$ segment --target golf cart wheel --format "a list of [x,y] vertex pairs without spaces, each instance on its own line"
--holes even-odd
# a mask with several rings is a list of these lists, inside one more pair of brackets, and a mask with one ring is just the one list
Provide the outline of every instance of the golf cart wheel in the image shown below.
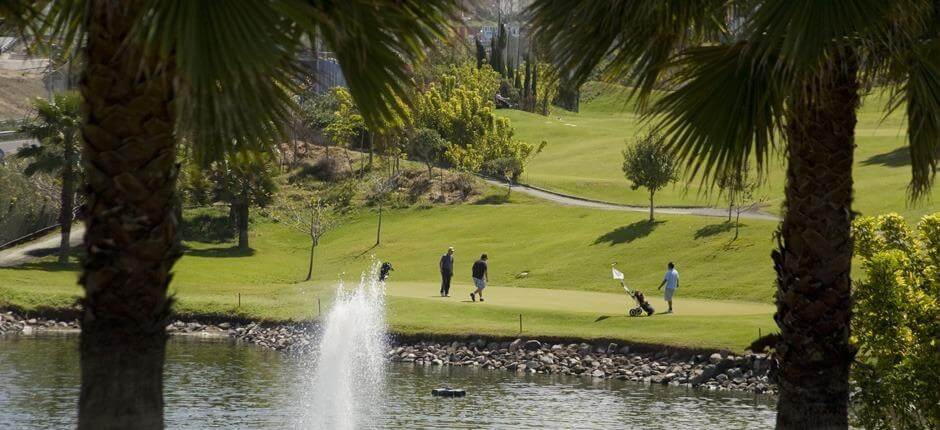
[[640,314],[639,309],[635,308],[631,309],[630,308],[629,314],[631,317],[635,317],[639,315]]

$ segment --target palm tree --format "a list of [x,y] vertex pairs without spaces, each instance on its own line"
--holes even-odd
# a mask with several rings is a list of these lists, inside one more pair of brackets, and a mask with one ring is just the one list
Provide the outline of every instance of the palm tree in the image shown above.
[[[913,174],[909,190],[915,200],[931,189],[940,151],[940,5],[934,0],[864,0],[818,1],[804,0],[600,1],[561,2],[537,0],[528,11],[536,39],[550,50],[561,71],[585,80],[596,67],[608,78],[631,79],[636,85],[634,93],[648,120],[667,138],[674,153],[704,182],[744,167],[750,159],[765,173],[770,152],[776,147],[784,151],[787,160],[786,207],[773,260],[777,273],[776,320],[781,332],[776,351],[780,364],[777,428],[847,428],[848,372],[855,351],[850,343],[852,174],[856,112],[863,90],[877,84],[887,86],[893,97],[888,110],[906,106]],[[657,100],[650,100],[654,89],[671,89]]]
[[294,107],[292,100],[304,71],[295,54],[314,36],[333,49],[356,102],[369,125],[391,118],[400,108],[396,101],[406,97],[407,65],[423,53],[423,48],[442,37],[456,7],[456,1],[423,2],[416,0],[399,0],[392,6],[378,0],[351,0],[335,2],[296,0],[247,1],[233,0],[48,0],[44,1],[6,0],[0,10],[5,23],[39,22],[32,34],[50,35],[52,39],[82,50],[84,69],[79,85],[85,116],[82,128],[86,202],[85,256],[80,281],[85,291],[81,341],[81,387],[78,428],[163,428],[162,376],[167,324],[172,301],[166,296],[172,266],[181,253],[176,232],[178,220],[173,210],[177,176],[176,153],[178,141],[190,142],[198,156],[213,160],[243,142],[273,141],[282,137]]
[[29,177],[36,173],[47,173],[61,176],[60,211],[58,219],[60,226],[61,237],[58,255],[59,263],[67,263],[70,250],[70,236],[74,210],[75,184],[81,168],[76,146],[82,118],[80,107],[81,99],[77,93],[56,93],[50,101],[38,98],[33,102],[36,116],[20,128],[21,132],[39,141],[39,145],[30,145],[17,151],[17,157],[32,160],[23,172]]

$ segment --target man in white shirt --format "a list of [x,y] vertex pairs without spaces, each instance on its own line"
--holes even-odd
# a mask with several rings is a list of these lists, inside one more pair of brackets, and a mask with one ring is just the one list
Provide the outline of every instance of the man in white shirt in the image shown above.
[[658,289],[662,289],[665,285],[664,298],[668,305],[668,310],[666,313],[673,313],[672,304],[672,298],[675,291],[679,285],[679,275],[673,262],[669,262],[664,278]]

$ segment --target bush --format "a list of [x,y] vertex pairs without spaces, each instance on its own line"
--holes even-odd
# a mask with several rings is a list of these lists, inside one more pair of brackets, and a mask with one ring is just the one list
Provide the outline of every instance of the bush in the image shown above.
[[358,191],[357,183],[354,181],[346,181],[328,189],[325,196],[324,201],[327,205],[334,207],[339,210],[344,210],[349,208]]
[[867,278],[856,282],[854,293],[853,340],[858,348],[858,358],[853,367],[853,379],[859,389],[856,398],[858,424],[869,429],[940,429],[940,392],[936,385],[940,378],[940,284],[940,213],[922,218],[918,227],[919,235],[915,235],[898,214],[859,218],[853,225],[857,256],[861,257]]
[[304,166],[297,176],[312,176],[321,181],[328,182],[335,182],[346,177],[348,172],[343,163],[336,157],[329,157],[323,156],[317,160],[314,164]]

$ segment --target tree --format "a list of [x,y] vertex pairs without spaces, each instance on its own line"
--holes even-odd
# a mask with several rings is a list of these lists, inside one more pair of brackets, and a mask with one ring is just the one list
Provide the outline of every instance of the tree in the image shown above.
[[409,140],[409,153],[425,162],[429,176],[429,180],[433,179],[433,166],[440,158],[443,152],[446,148],[446,143],[435,130],[426,128],[420,128],[413,133]]
[[[693,174],[714,182],[714,173],[742,168],[749,159],[756,159],[758,171],[765,170],[771,149],[780,146],[787,158],[784,218],[779,231],[779,246],[772,256],[777,274],[776,321],[782,332],[776,349],[780,365],[777,428],[847,428],[849,394],[848,373],[855,351],[850,342],[852,242],[850,238],[854,136],[861,91],[875,84],[887,87],[892,96],[889,111],[905,106],[913,177],[909,189],[912,198],[921,198],[932,186],[940,152],[940,48],[936,43],[940,3],[928,0],[845,1],[835,2],[785,1],[742,1],[575,3],[537,0],[528,11],[535,39],[552,48],[558,68],[584,80],[597,68],[605,79],[625,79],[634,85],[637,105],[670,142],[670,149]],[[654,89],[671,90],[652,101]]]
[[305,281],[309,281],[312,277],[315,250],[324,235],[339,226],[340,219],[334,208],[325,204],[320,198],[314,201],[299,205],[290,205],[283,208],[286,213],[285,220],[289,226],[307,235],[311,242],[308,267]]
[[746,165],[743,169],[718,175],[716,181],[716,185],[725,196],[729,206],[728,217],[728,222],[732,221],[734,215],[735,230],[734,241],[739,237],[740,217],[742,213],[758,209],[765,199],[757,193],[761,183],[752,176]]
[[379,246],[381,243],[382,219],[384,205],[388,202],[392,195],[398,188],[398,179],[396,175],[389,178],[380,179],[373,182],[369,198],[373,204],[377,205],[378,211],[377,233],[375,246]]
[[302,69],[297,53],[306,47],[300,35],[315,34],[336,54],[352,96],[369,124],[394,115],[397,100],[407,95],[406,68],[449,29],[457,5],[455,1],[428,2],[401,0],[391,9],[378,0],[360,0],[329,3],[281,0],[263,2],[68,0],[7,0],[0,3],[0,19],[26,32],[82,49],[84,64],[79,86],[83,99],[83,153],[87,207],[85,251],[80,282],[85,290],[80,348],[82,384],[79,400],[78,429],[121,428],[153,429],[163,427],[162,371],[171,301],[167,296],[171,270],[180,253],[174,215],[177,141],[183,136],[202,157],[216,158],[239,142],[279,141],[295,109],[290,96],[297,88],[295,77]]
[[856,245],[856,254],[860,257],[867,276],[854,284],[853,334],[860,353],[853,366],[853,378],[858,387],[856,416],[861,427],[871,429],[940,429],[940,393],[934,384],[940,377],[940,355],[937,350],[937,335],[940,331],[940,282],[937,277],[940,261],[940,213],[922,217],[918,226],[919,234],[912,232],[902,217],[896,214],[858,218],[853,223],[853,234]]
[[216,201],[224,201],[230,204],[231,212],[238,238],[238,249],[246,253],[250,249],[248,232],[249,222],[249,211],[251,207],[264,207],[271,201],[276,188],[273,178],[274,168],[270,154],[265,152],[243,149],[236,152],[227,153],[223,159],[210,165],[211,174],[214,184],[214,193]]
[[476,63],[477,69],[482,68],[483,64],[486,63],[486,53],[485,48],[482,43],[478,37],[474,37],[475,45]]
[[58,221],[60,226],[60,244],[58,252],[58,261],[65,264],[69,259],[71,225],[73,220],[76,185],[81,175],[81,160],[76,147],[78,143],[82,115],[80,110],[81,98],[76,92],[56,93],[49,101],[39,98],[33,100],[33,110],[36,116],[20,127],[21,132],[39,141],[39,145],[30,145],[19,150],[17,157],[32,160],[23,172],[29,177],[39,172],[53,174],[61,178],[60,204]]
[[[332,116],[332,120],[324,129],[329,141],[343,148],[345,156],[347,160],[348,167],[352,170],[352,164],[348,149],[354,137],[358,136],[365,131],[365,125],[363,118],[355,104],[350,93],[344,88],[340,87],[336,87],[331,90],[332,97],[336,100],[337,109]],[[326,157],[331,158],[329,144],[326,149]]]
[[529,162],[533,158],[543,150],[547,143],[546,141],[542,141],[538,147],[534,149],[531,145],[520,146],[518,151],[514,152],[509,156],[498,158],[489,162],[486,167],[487,173],[500,177],[507,181],[507,196],[510,195],[513,184],[518,182]]
[[631,189],[636,190],[641,187],[647,188],[649,195],[649,221],[654,222],[654,195],[659,190],[678,179],[678,165],[672,155],[667,151],[662,137],[654,133],[649,133],[631,145],[628,141],[626,149],[622,151],[624,160],[621,168],[627,179],[632,182]]

